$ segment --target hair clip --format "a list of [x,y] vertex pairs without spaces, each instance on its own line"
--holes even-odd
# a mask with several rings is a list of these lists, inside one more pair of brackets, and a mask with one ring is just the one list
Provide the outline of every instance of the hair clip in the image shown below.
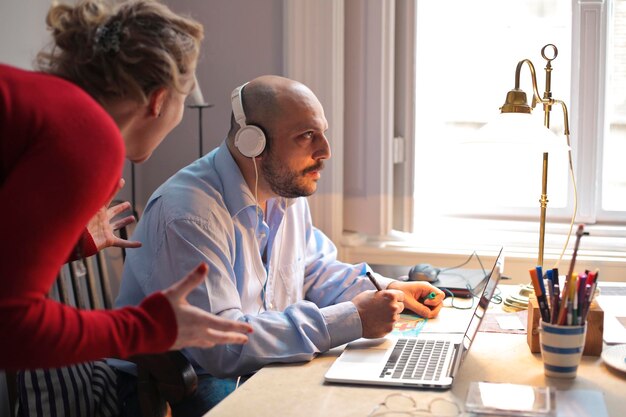
[[95,32],[94,43],[94,50],[106,53],[111,52],[109,51],[119,52],[120,45],[121,21],[116,21],[114,22],[109,22],[98,27]]

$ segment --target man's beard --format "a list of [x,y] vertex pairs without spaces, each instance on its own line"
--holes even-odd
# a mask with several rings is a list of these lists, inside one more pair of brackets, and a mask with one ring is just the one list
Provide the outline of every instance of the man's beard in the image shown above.
[[261,170],[265,179],[274,193],[282,197],[289,198],[294,198],[312,195],[317,188],[312,183],[298,182],[299,179],[304,179],[306,174],[310,172],[323,169],[323,162],[321,159],[315,164],[299,172],[290,171],[285,165],[276,159],[270,151],[261,165]]

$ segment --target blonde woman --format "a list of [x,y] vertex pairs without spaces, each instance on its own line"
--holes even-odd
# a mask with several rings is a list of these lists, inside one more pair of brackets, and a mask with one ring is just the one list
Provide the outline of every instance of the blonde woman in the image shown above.
[[124,156],[134,162],[144,162],[169,132],[181,121],[185,99],[194,86],[194,74],[204,29],[198,22],[178,15],[156,1],[140,0],[117,3],[91,0],[72,5],[53,5],[46,18],[54,40],[52,47],[37,57],[41,72],[28,72],[0,64],[0,255],[0,334],[7,336],[0,346],[0,369],[18,369],[55,367],[107,357],[125,357],[136,354],[161,352],[190,346],[209,347],[223,343],[246,343],[251,327],[244,323],[222,319],[190,305],[186,300],[187,294],[203,281],[208,268],[203,263],[175,285],[147,297],[139,306],[107,311],[81,311],[50,300],[46,296],[61,266],[74,253],[88,255],[107,245],[124,245],[94,231],[86,233],[86,226],[90,221],[102,225],[104,205],[118,189]]

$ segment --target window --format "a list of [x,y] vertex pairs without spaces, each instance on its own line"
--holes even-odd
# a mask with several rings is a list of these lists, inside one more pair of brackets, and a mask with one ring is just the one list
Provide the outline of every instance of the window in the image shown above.
[[[545,62],[540,53],[544,44],[551,43],[558,47],[558,57],[552,61],[552,97],[564,101],[568,105],[574,164],[578,184],[579,222],[615,225],[626,222],[626,170],[622,161],[626,144],[626,0],[615,0],[607,2],[587,2],[583,5],[555,0],[528,0],[513,2],[486,0],[468,2],[460,0],[435,1],[417,0],[415,16],[415,141],[413,232],[432,240],[444,222],[463,225],[462,218],[473,218],[472,224],[492,231],[507,230],[497,239],[509,239],[512,245],[536,245],[541,189],[542,154],[460,144],[458,140],[480,134],[478,129],[497,114],[507,92],[513,88],[516,64],[523,59],[529,59],[535,66],[539,95],[543,94],[545,87]],[[554,235],[546,241],[546,249],[561,250],[574,208],[573,190],[566,155],[550,153],[548,168],[548,232]],[[563,139],[563,111],[555,106],[550,113],[550,128]],[[523,66],[520,79],[522,89],[532,98],[531,77],[527,66]],[[543,110],[539,104],[532,113],[538,124],[543,124]],[[476,223],[475,218],[502,220],[498,226]],[[481,240],[474,229],[466,239]],[[606,130],[598,118],[605,110]],[[482,233],[486,240],[494,238],[494,234]],[[608,14],[611,24],[602,24]],[[601,61],[605,49],[607,60]],[[579,71],[569,70],[581,66]]]
[[[490,216],[506,214],[512,217],[524,215],[528,218],[535,214],[541,187],[542,154],[530,152],[519,155],[519,149],[459,144],[459,139],[471,139],[484,124],[497,115],[507,92],[513,88],[516,65],[521,59],[528,58],[534,63],[541,95],[545,62],[539,52],[548,39],[558,47],[558,57],[553,61],[552,95],[569,103],[571,32],[571,14],[566,2],[556,0],[541,2],[534,1],[504,2],[496,0],[474,1],[448,0],[444,1],[418,1],[416,17],[416,87],[415,140],[416,144],[415,197],[420,200],[425,195],[433,197],[438,204],[415,204],[416,227],[433,215],[474,213]],[[550,154],[550,207],[565,207],[567,203],[567,188],[554,186],[568,183],[567,165],[560,159],[556,167]],[[559,108],[554,108],[550,117],[555,133],[562,135],[563,117]],[[532,98],[529,67],[522,67],[521,88]],[[532,113],[539,127],[543,124],[543,109],[539,106]]]
[[[516,64],[528,57],[535,66],[540,95],[545,88],[544,61],[539,52],[549,42],[558,47],[558,56],[553,62],[552,95],[568,104],[573,156],[579,194],[578,221],[592,224],[592,234],[581,248],[578,265],[602,268],[604,276],[622,277],[626,259],[626,225],[625,170],[621,168],[619,144],[624,142],[624,16],[624,0],[522,0],[518,1],[404,0],[313,2],[286,1],[287,76],[318,82],[313,91],[332,86],[332,94],[320,98],[325,108],[334,110],[330,126],[344,125],[332,134],[334,168],[325,172],[324,181],[331,186],[309,198],[317,227],[333,236],[343,261],[393,265],[427,262],[449,267],[463,261],[472,250],[494,250],[502,243],[506,248],[506,274],[524,279],[537,257],[541,156],[524,160],[518,155],[506,158],[502,154],[480,153],[471,158],[468,147],[453,152],[452,143],[471,134],[497,114],[507,92],[513,88]],[[565,241],[573,204],[571,183],[564,156],[549,156],[546,261],[559,255]],[[558,107],[551,112],[550,128],[558,135],[563,135],[563,114]],[[530,95],[528,68],[522,68],[521,87]],[[479,171],[488,173],[490,181],[470,177]],[[302,66],[302,74],[288,70],[294,62]],[[533,115],[543,122],[542,108],[536,108]],[[311,42],[299,44],[290,40],[300,37]]]
[[626,212],[626,172],[622,158],[626,153],[626,0],[617,0],[613,2],[613,7],[610,26],[608,63],[609,63],[607,94],[606,118],[608,125],[605,136],[602,162],[602,186],[601,211],[606,212]]

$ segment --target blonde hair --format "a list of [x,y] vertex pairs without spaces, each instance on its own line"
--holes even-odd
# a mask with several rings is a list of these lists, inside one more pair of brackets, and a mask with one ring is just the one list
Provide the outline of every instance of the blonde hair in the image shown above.
[[166,6],[154,0],[133,0],[116,3],[99,0],[84,0],[75,5],[53,4],[47,14],[46,23],[52,32],[53,44],[51,48],[40,52],[36,58],[39,69],[66,79],[78,85],[100,102],[117,98],[129,99],[146,104],[152,92],[159,88],[172,88],[182,93],[189,93],[184,90],[186,83],[194,74],[203,35],[203,26],[192,19],[175,14]]

